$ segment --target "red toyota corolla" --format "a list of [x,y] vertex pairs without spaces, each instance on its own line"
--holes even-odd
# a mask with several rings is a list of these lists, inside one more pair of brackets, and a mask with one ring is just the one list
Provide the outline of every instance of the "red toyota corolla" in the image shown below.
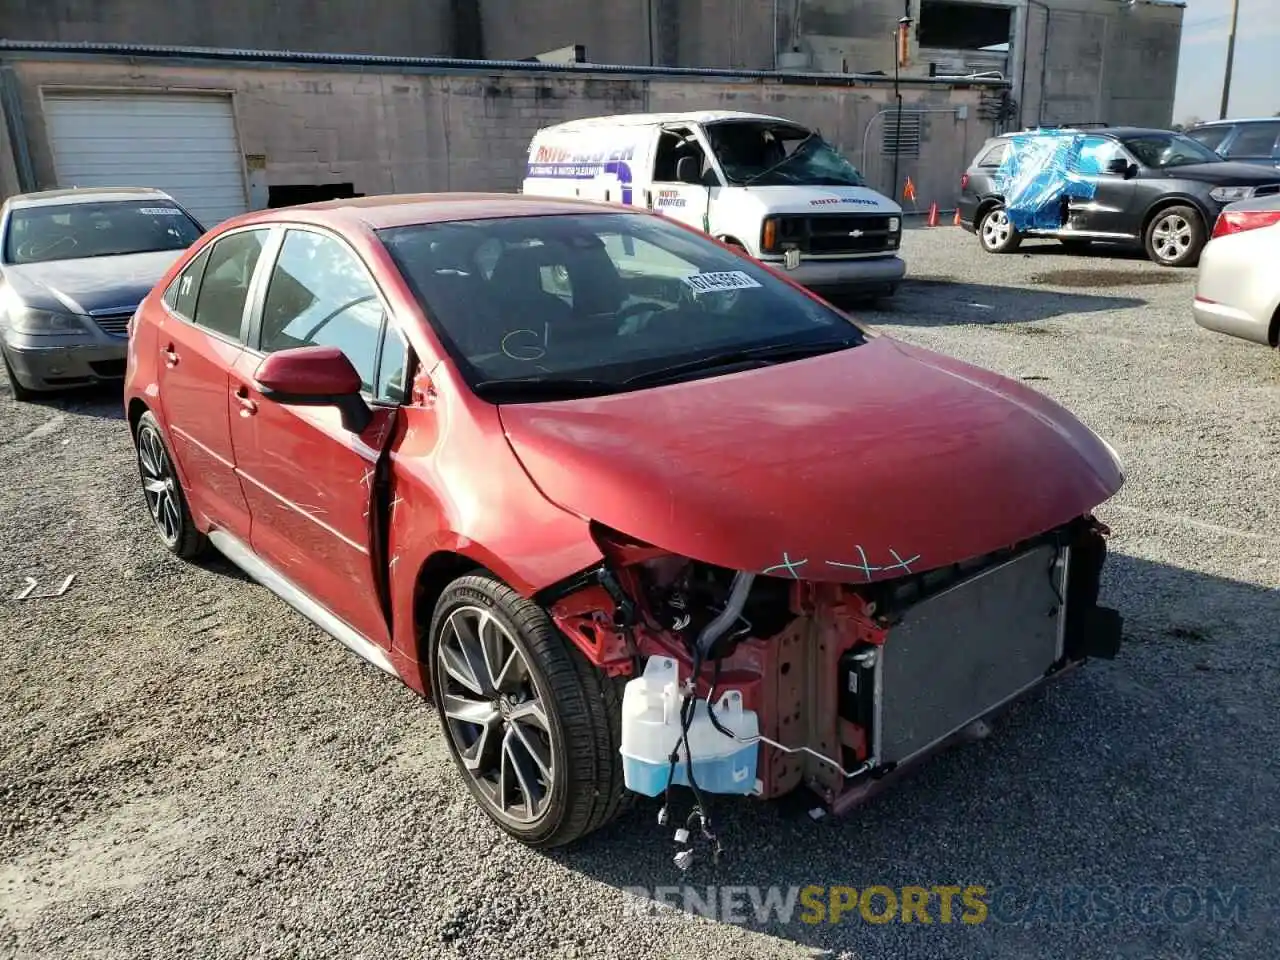
[[164,544],[189,559],[211,545],[359,655],[435,701],[452,755],[477,802],[505,830],[534,846],[567,843],[603,825],[633,796],[689,786],[705,831],[709,793],[775,797],[804,785],[840,812],[939,747],[985,729],[984,719],[1018,695],[1090,656],[1114,656],[1121,618],[1097,603],[1106,532],[1090,512],[1122,486],[1122,469],[1111,447],[1057,405],[1021,384],[873,332],[759,264],[663,217],[612,206],[512,196],[374,197],[251,214],[221,225],[190,249],[138,308],[129,339],[126,400],[146,501]]

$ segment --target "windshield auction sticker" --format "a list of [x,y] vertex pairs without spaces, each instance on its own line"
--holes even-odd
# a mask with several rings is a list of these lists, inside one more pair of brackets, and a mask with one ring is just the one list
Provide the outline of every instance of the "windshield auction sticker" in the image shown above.
[[762,285],[745,273],[740,271],[730,271],[726,272],[700,273],[683,277],[683,282],[697,292],[714,292],[761,287]]

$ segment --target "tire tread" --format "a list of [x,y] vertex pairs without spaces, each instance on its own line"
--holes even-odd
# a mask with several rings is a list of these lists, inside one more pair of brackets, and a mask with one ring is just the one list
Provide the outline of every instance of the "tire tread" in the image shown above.
[[559,632],[543,609],[492,575],[471,574],[454,581],[441,596],[432,623],[433,650],[442,608],[461,592],[474,591],[490,599],[510,620],[530,649],[546,681],[563,736],[569,780],[565,784],[565,813],[547,835],[521,839],[536,847],[554,847],[571,843],[603,827],[630,806],[635,796],[624,787],[620,750],[622,681],[609,677],[590,663],[580,651]]

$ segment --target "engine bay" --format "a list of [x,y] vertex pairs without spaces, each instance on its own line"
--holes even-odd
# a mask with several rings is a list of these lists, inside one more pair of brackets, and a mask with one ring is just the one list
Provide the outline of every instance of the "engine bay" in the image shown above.
[[[871,794],[883,779],[961,737],[975,735],[975,724],[1040,683],[1091,656],[1112,657],[1120,646],[1120,615],[1097,605],[1099,579],[1106,552],[1106,528],[1089,516],[1036,538],[959,564],[870,584],[816,583],[733,571],[675,556],[602,527],[595,532],[606,559],[598,568],[543,599],[554,621],[597,667],[638,687],[646,682],[646,664],[669,665],[679,679],[680,725],[667,735],[683,745],[702,708],[707,722],[743,748],[751,747],[752,783],[732,785],[722,791],[775,799],[804,786],[830,811],[843,812]],[[699,757],[677,745],[664,784],[693,785],[701,814],[705,805],[692,773]],[[731,704],[754,724],[750,738],[717,719]],[[649,710],[653,723],[673,722],[669,688],[667,707]],[[677,776],[677,760],[690,768]],[[636,711],[624,706],[627,722]]]

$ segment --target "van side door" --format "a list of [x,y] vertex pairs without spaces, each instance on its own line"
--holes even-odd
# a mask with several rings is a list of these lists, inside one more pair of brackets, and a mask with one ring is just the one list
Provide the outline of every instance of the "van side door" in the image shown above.
[[687,125],[669,125],[656,130],[657,143],[654,150],[651,182],[644,190],[644,205],[655,212],[692,226],[705,232],[709,231],[709,217],[712,188],[720,186],[720,181],[708,152],[692,127]]

